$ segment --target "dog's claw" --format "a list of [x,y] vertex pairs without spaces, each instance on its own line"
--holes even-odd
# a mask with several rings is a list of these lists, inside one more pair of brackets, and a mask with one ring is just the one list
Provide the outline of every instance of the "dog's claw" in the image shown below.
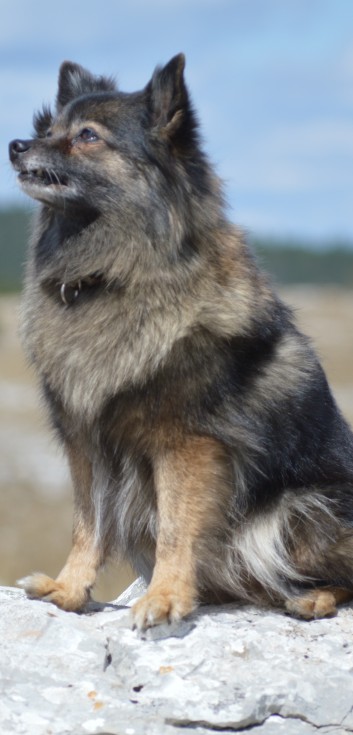
[[133,629],[143,630],[164,623],[177,623],[194,609],[195,605],[191,596],[186,597],[182,597],[174,593],[155,593],[152,591],[147,593],[132,607],[133,623]]

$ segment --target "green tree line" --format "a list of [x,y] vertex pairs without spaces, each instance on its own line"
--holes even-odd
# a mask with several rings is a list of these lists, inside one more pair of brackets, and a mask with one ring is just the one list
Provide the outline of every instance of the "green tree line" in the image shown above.
[[31,210],[18,207],[14,207],[7,209],[0,209],[0,292],[9,292],[19,290],[22,282],[23,276],[26,253],[26,248],[30,230],[30,220],[32,215]]
[[[347,287],[353,287],[353,242],[330,241],[323,243],[323,247],[314,246],[308,241],[303,240],[299,242],[268,238],[255,237],[249,238],[262,265],[278,284],[319,284],[324,285],[335,284]],[[0,292],[7,292],[16,291],[20,289],[23,277],[27,243],[30,231],[30,223],[32,215],[32,210],[21,207],[14,207],[0,210]]]

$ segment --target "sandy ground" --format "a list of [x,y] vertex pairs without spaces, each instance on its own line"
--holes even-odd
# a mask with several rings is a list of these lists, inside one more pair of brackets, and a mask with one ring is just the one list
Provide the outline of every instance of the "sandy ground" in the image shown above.
[[[70,482],[66,464],[47,425],[39,403],[34,376],[25,364],[17,334],[18,302],[17,297],[2,297],[0,301],[0,562],[0,584],[13,585],[16,579],[32,571],[41,570],[55,576],[65,561],[70,545],[72,507]],[[303,330],[311,337],[323,363],[340,407],[347,418],[353,425],[353,293],[336,289],[320,289],[312,287],[286,289],[282,297],[295,308],[298,322]],[[103,572],[95,595],[97,599],[113,599],[134,577],[128,567],[114,567]]]

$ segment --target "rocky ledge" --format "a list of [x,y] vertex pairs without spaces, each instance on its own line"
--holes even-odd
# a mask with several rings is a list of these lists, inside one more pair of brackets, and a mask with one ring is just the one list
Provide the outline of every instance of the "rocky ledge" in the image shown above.
[[20,590],[0,587],[1,674],[0,729],[2,734],[45,735],[160,735],[230,733],[253,730],[256,735],[309,735],[318,731],[329,734],[353,732],[353,605],[341,608],[336,618],[307,622],[295,620],[278,611],[233,605],[203,608],[178,626],[160,626],[142,635],[132,629],[128,606],[141,592],[141,583],[137,582],[115,602],[105,605],[92,603],[85,614],[64,613],[48,603],[28,600]]

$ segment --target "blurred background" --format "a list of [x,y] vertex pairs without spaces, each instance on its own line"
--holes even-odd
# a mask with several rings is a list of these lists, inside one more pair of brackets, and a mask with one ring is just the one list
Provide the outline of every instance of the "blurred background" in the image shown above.
[[[243,227],[265,268],[271,273],[284,298],[295,307],[300,326],[311,336],[323,362],[342,412],[353,423],[353,8],[351,0],[203,0],[139,0],[74,3],[64,0],[52,7],[42,0],[31,4],[16,0],[2,0],[0,36],[0,463],[0,584],[13,585],[18,577],[38,569],[56,576],[65,560],[70,546],[71,520],[71,489],[66,465],[49,430],[39,403],[33,374],[24,362],[17,332],[19,294],[32,205],[20,193],[7,159],[7,142],[15,137],[30,137],[33,110],[55,99],[58,66],[65,59],[75,60],[98,74],[115,75],[122,90],[130,92],[145,86],[157,64],[164,64],[176,53],[183,50],[187,59],[186,77],[200,119],[204,145],[224,182],[230,217]],[[129,568],[106,570],[97,591],[97,599],[111,599],[133,579]]]

